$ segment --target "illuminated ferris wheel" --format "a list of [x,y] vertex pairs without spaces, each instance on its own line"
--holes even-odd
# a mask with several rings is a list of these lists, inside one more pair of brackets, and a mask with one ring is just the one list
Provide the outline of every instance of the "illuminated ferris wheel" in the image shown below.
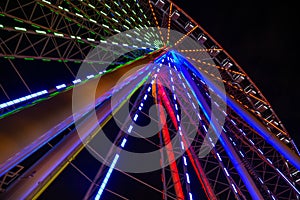
[[0,2],[0,119],[1,199],[148,199],[299,199],[300,191],[300,157],[296,146],[267,100],[246,73],[226,51],[194,20],[172,1],[120,0],[10,0]]

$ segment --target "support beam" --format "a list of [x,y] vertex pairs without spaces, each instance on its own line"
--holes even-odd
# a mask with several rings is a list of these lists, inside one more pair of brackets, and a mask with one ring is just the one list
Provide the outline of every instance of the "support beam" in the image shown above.
[[[236,153],[231,144],[228,140],[226,136],[221,131],[219,127],[218,129],[218,123],[214,117],[213,114],[210,115],[211,123],[212,127],[217,135],[220,135],[220,140],[223,146],[231,161],[241,178],[244,184],[248,190],[252,198],[256,200],[260,200],[264,198],[263,197],[260,192],[256,185],[252,179],[252,178],[243,164],[239,157]],[[192,79],[192,78],[187,70],[183,67],[182,66],[181,70],[191,89],[193,89],[195,96],[199,104],[201,104],[203,108],[206,113],[212,113],[210,111],[211,111],[208,105],[199,90],[197,86]]]
[[[170,134],[169,132],[167,123],[165,123],[162,128],[162,130],[161,130],[167,153],[168,160],[170,164],[170,171],[172,176],[173,184],[174,182],[174,187],[176,194],[176,198],[179,200],[185,200],[184,195],[182,187],[178,170],[176,163],[175,154],[174,156],[173,147],[171,141]],[[162,97],[163,91],[159,91],[162,89],[159,87],[157,87],[158,91],[157,90],[158,94],[156,97],[158,102],[158,104],[162,105]],[[164,122],[166,117],[163,111],[159,110],[160,116],[160,121]]]

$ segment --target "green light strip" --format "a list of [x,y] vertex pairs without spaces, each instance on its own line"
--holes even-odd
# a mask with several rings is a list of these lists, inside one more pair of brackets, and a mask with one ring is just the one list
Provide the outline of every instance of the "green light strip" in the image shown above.
[[34,60],[34,58],[24,58],[24,60]]
[[40,27],[41,29],[41,27],[34,24],[31,24],[31,26],[32,26],[39,29]]
[[[65,92],[75,87],[74,83],[73,85],[72,83],[71,85],[65,88],[64,90],[60,91],[56,91],[48,95],[50,96],[42,98],[36,100],[31,103],[21,107],[17,108],[2,115],[0,115],[0,119],[2,119],[6,117],[22,110],[37,104],[38,103],[48,99],[57,95],[63,92]],[[94,79],[109,73],[114,71],[120,68],[130,64],[140,59],[145,57],[146,56],[141,56],[133,60],[129,61],[123,64],[119,65],[112,69],[106,71],[100,75],[100,74],[95,75]],[[149,77],[151,73],[150,71],[148,74],[140,83],[144,83]],[[88,79],[81,81],[80,85],[81,84],[83,84],[92,79]],[[44,61],[51,61],[48,59],[41,59]],[[152,54],[154,52],[152,52],[148,54]]]
[[13,19],[18,22],[23,23],[23,21],[15,18]]

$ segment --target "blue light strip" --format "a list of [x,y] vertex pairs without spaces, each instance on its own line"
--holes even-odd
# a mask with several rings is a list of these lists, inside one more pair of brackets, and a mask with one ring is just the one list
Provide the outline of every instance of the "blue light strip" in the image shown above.
[[97,196],[96,194],[95,200],[99,200],[105,188],[109,178],[110,178],[112,172],[118,160],[119,156],[119,154],[116,154],[107,173],[101,185],[99,190],[98,191]]
[[[193,83],[191,79],[192,79],[187,70],[183,68],[181,68],[184,76],[187,81],[187,82],[191,84],[190,87],[195,89],[192,90],[195,91],[195,96],[198,100],[198,102],[203,102],[203,111],[205,115],[210,123],[214,131],[220,135],[219,140],[221,143],[226,152],[240,176],[253,199],[257,199],[258,200],[263,199],[263,198],[259,191],[248,172],[242,164],[241,166],[241,162],[239,157],[233,148],[230,142],[227,138],[223,136],[221,132],[216,128],[214,119],[210,119],[207,114],[210,110],[210,109],[201,95],[197,89],[197,86]],[[185,58],[180,57],[182,60],[186,65],[198,78],[202,79],[202,76],[199,71],[194,68],[194,66],[184,59]],[[236,194],[238,192],[237,191],[234,185],[232,186],[234,190]],[[223,100],[226,100],[226,93],[225,96],[222,96]],[[211,87],[212,83],[211,83],[207,86]],[[214,91],[215,91],[215,88],[210,88]],[[219,94],[219,90],[215,93]],[[205,81],[208,79],[204,79]]]
[[[222,100],[226,102],[229,107],[234,111],[242,118],[262,137],[281,154],[296,168],[300,171],[300,157],[285,145],[281,143],[281,141],[274,135],[270,132],[256,119],[242,107],[232,99],[228,96],[226,96],[226,93],[222,92],[218,86],[212,83],[208,78],[203,79],[205,80],[207,84]],[[203,74],[199,74],[201,73],[193,67],[190,63],[186,61],[185,63],[186,63],[190,70],[191,70],[200,78],[206,75]],[[182,56],[181,59],[185,59]]]
[[[212,149],[215,151],[215,152],[222,167],[222,168],[230,182],[236,196],[238,194],[237,187],[235,183],[230,176],[230,175],[222,162],[222,160],[220,156],[217,152],[215,148]],[[194,108],[197,114],[201,123],[202,120],[201,117],[198,112],[194,105],[193,105],[193,101],[192,104]],[[207,132],[207,129],[203,123],[203,125],[204,131]],[[210,142],[211,142],[213,147],[214,147],[214,143],[213,143],[211,138],[209,137]],[[179,73],[178,76],[181,80],[182,80],[182,79]],[[200,79],[200,80],[205,86],[205,83]],[[226,112],[223,111],[226,117],[227,116]],[[215,101],[214,103],[219,107],[219,106]],[[174,68],[178,71],[175,65]],[[193,72],[193,74],[197,79],[198,77],[197,78]],[[206,94],[208,97],[210,96],[206,93]],[[183,86],[185,86],[184,83],[183,84],[182,82]],[[192,94],[195,96],[195,93]],[[190,95],[188,95],[189,97],[190,99]],[[185,78],[184,80],[187,81]],[[191,79],[194,80],[194,78]],[[188,83],[187,83],[188,85],[190,84]],[[180,65],[179,68],[181,67]],[[176,57],[175,58],[176,60]],[[197,100],[197,97],[196,98]],[[205,110],[204,111],[205,113]]]
[[[231,122],[246,138],[252,144],[254,149],[255,149],[262,155],[264,155],[264,153],[254,145],[254,143],[251,139],[247,138],[245,133],[244,133],[242,129],[238,128],[237,123],[233,120],[231,118],[231,120],[227,122]],[[292,184],[291,183],[282,173],[279,174],[286,180],[288,184]],[[270,166],[274,168],[270,159],[264,156],[264,158],[272,165]],[[230,175],[225,167],[223,167],[223,169],[228,177],[230,177]],[[219,154],[217,152],[216,154],[220,162],[221,161],[222,163],[222,160]],[[239,151],[240,155],[244,158],[245,156],[242,151]],[[225,117],[227,116],[227,113],[223,110],[221,110]],[[236,146],[235,142],[233,142],[231,137],[229,137],[229,138],[232,142],[234,146]],[[268,192],[271,196],[273,198],[274,198],[273,194],[272,194],[269,189]],[[264,183],[260,177],[258,177],[258,178],[263,185]],[[298,194],[299,194],[299,191],[292,186]],[[198,79],[198,77],[193,73],[194,77]],[[222,128],[224,132],[227,132],[224,128],[223,126]],[[219,105],[215,102],[214,102],[219,108],[220,109]],[[200,81],[205,85],[205,84],[201,79]],[[209,138],[210,140],[211,142],[211,138]],[[207,92],[206,95],[208,95]],[[279,170],[277,169],[276,169],[277,171]],[[265,187],[267,187],[266,185]]]
[[[211,138],[209,137],[210,142],[213,147],[213,150],[216,154],[218,158],[219,162],[221,165],[223,170],[227,176],[228,181],[231,182],[231,185],[235,186],[235,185],[234,181],[233,181],[224,165],[220,156],[216,149],[214,147],[214,143],[213,143]],[[207,129],[205,125],[205,123],[202,119],[199,113],[194,104],[191,100],[190,94],[189,96],[189,100],[192,104],[194,108],[194,111],[197,115],[199,119],[199,121],[202,125],[204,129],[204,130],[207,134]],[[178,74],[178,76],[182,82],[183,87],[186,88],[184,83],[183,81],[184,79],[187,83],[189,86],[189,84],[185,78],[181,78],[180,74]],[[194,97],[198,100],[196,96],[195,96],[196,94],[192,91]],[[174,68],[178,71],[175,65],[174,64]],[[201,79],[200,81],[205,85],[205,84]],[[185,158],[184,156],[184,162],[186,166],[185,160]],[[237,195],[236,189],[235,191],[235,195]],[[175,58],[177,57],[173,57],[176,59],[174,60],[179,60]],[[203,108],[203,106],[199,105],[199,106]],[[192,199],[190,194],[190,200]],[[179,70],[181,67],[182,66],[179,66]],[[208,95],[207,92],[206,95]],[[204,112],[206,111],[204,110],[203,110]]]
[[[103,192],[110,177],[114,167],[116,164],[119,157],[119,154],[117,154],[116,153],[115,158],[111,164],[111,165],[101,185],[95,198],[95,200],[99,200]],[[127,141],[128,140],[124,137],[122,141],[120,146],[123,148],[125,147]],[[132,133],[133,127],[131,124],[128,129],[128,134]],[[134,119],[135,122],[138,118],[138,114],[136,112]],[[143,103],[142,104],[141,102],[140,107],[143,107]],[[116,158],[117,155],[117,160]]]
[[[272,161],[264,155],[263,151],[255,146],[255,144],[252,140],[245,136],[247,135],[243,132],[243,130],[238,128],[237,123],[233,120],[231,119],[230,121],[246,138],[252,145],[254,149],[260,153],[264,158],[271,166],[274,170],[275,168],[277,172],[279,172],[280,175],[295,191],[296,192],[299,194],[300,194],[300,191],[296,189],[289,179],[278,169],[274,167]],[[245,157],[243,153],[240,150],[239,152],[242,157]],[[237,145],[231,140],[233,139],[229,138],[232,142],[235,147]],[[226,113],[223,109],[222,111],[226,117],[227,115]],[[268,192],[271,196],[273,199],[273,196],[269,190],[268,191]],[[259,178],[259,179],[263,185],[264,184],[262,180],[262,179]],[[214,103],[219,107],[219,106],[215,101]],[[197,77],[193,72],[193,74],[197,79]],[[223,129],[225,132],[227,131],[223,128]],[[227,170],[226,173],[228,174]],[[204,81],[203,84],[205,84]],[[299,155],[298,151],[297,152]],[[208,95],[207,93],[206,95]]]

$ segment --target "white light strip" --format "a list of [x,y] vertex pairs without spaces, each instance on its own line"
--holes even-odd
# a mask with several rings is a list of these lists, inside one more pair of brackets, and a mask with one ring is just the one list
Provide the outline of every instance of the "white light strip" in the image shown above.
[[254,143],[250,138],[249,140],[252,145],[254,145]]
[[56,85],[56,89],[61,89],[66,87],[66,85],[64,84],[62,84],[57,86]]
[[224,170],[227,176],[229,176],[229,174],[226,168],[224,168]]
[[275,200],[276,200],[274,196],[272,195],[271,194],[272,199]]
[[240,150],[239,153],[240,153],[243,158],[244,156],[244,155]]
[[236,125],[235,120],[234,122],[231,118],[231,122],[235,125]]
[[204,124],[202,125],[206,132],[207,132],[207,129]]
[[193,198],[191,192],[189,192],[189,199],[192,200],[193,200]]
[[88,79],[94,78],[94,75],[88,75],[87,78]]
[[222,161],[221,157],[220,157],[219,153],[216,153],[217,156],[220,161]]
[[234,184],[231,184],[235,192],[236,194],[237,192],[236,188]]
[[184,165],[187,166],[187,161],[185,156],[183,156]]
[[49,92],[46,90],[42,90],[44,91],[37,92],[30,95],[25,96],[17,99],[11,100],[11,101],[0,104],[0,109],[16,104],[30,99],[44,94],[46,94]]
[[133,126],[131,124],[128,129],[128,133],[132,133],[131,132],[133,128]]
[[287,179],[285,175],[277,168],[276,169],[284,179],[288,182],[291,187],[293,187],[295,191],[299,194],[300,194],[300,193],[296,187],[288,180],[290,179]]
[[183,151],[184,149],[184,145],[182,141],[181,142],[181,147]]
[[124,138],[121,144],[121,146],[123,149],[125,145],[127,141],[127,140],[128,139]]
[[189,174],[187,172],[186,175],[187,183],[191,184],[190,183]]
[[135,114],[134,119],[134,121],[136,121],[138,117],[138,114]]
[[81,82],[81,79],[77,79],[73,81],[73,84],[76,84]]
[[258,150],[262,155],[263,153],[259,148]]

